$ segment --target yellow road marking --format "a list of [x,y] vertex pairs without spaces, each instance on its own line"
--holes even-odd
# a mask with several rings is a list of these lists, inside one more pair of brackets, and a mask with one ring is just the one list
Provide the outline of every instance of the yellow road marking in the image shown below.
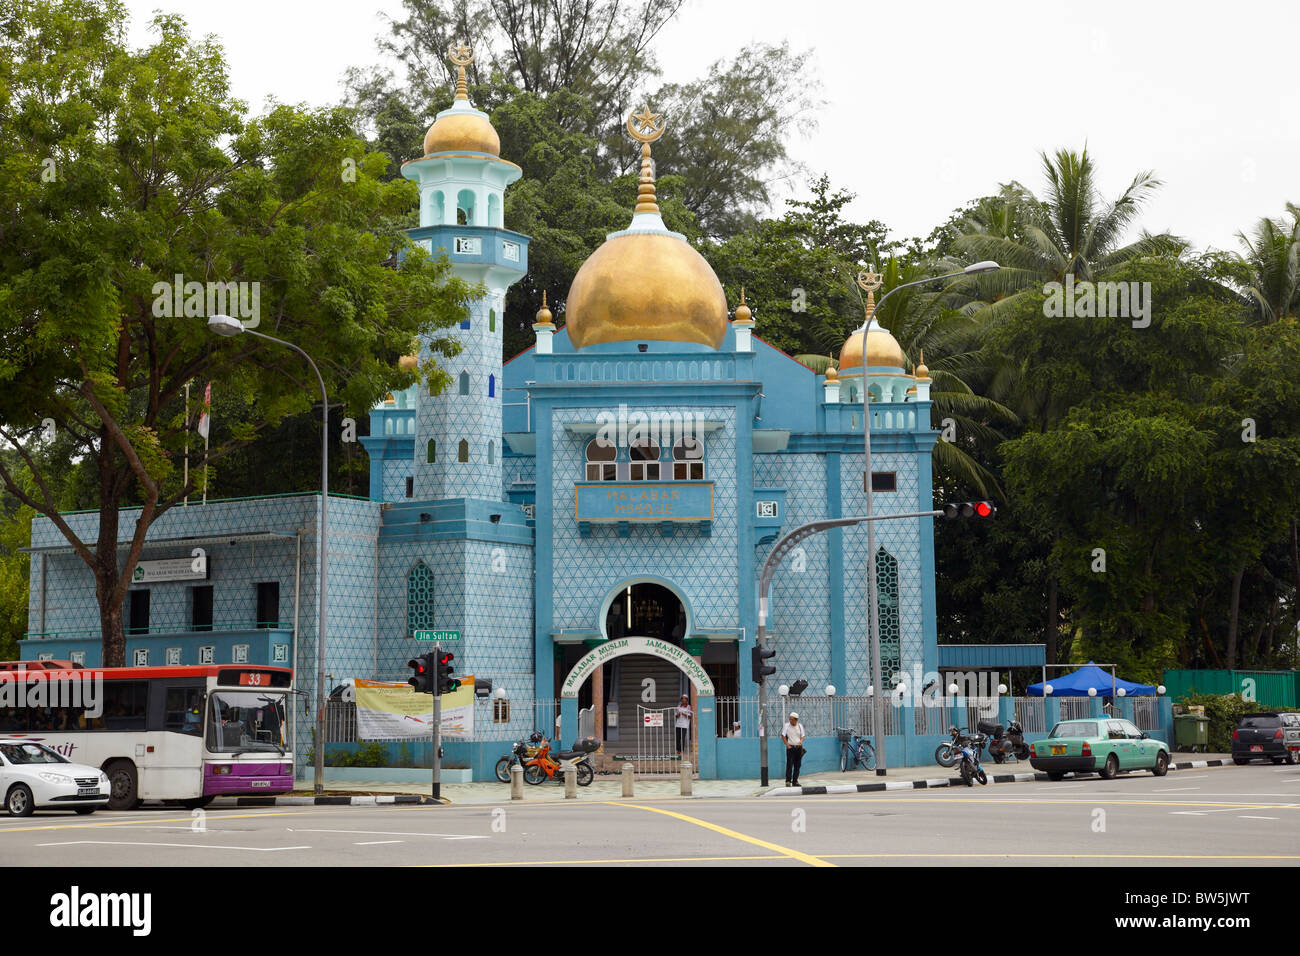
[[1075,853],[1071,854],[982,853],[878,853],[874,854],[824,854],[826,859],[1052,859],[1158,859],[1183,860],[1299,860],[1300,856],[1268,855],[1202,855],[1180,854],[1098,854]]
[[710,822],[662,808],[626,803],[619,805],[673,817],[735,839],[778,852],[812,866],[822,867],[835,866],[817,857],[732,830]]

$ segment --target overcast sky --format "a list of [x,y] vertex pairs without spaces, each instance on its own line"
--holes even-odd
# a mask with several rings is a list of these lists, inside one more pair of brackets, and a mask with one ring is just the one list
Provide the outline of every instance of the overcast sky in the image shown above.
[[[1089,146],[1105,197],[1114,198],[1139,171],[1150,169],[1166,182],[1140,220],[1152,232],[1167,229],[1202,247],[1240,250],[1235,234],[1265,215],[1280,219],[1287,201],[1300,203],[1300,96],[1291,55],[1300,9],[1294,0],[1252,0],[1248,3],[1020,0],[980,5],[942,0],[897,4],[819,0],[688,0],[680,15],[660,34],[657,50],[667,81],[699,77],[712,61],[748,43],[789,40],[795,50],[814,50],[813,76],[823,101],[814,135],[788,143],[792,156],[858,196],[849,213],[861,220],[880,219],[897,239],[926,234],[955,208],[1013,178],[1042,193],[1039,151]],[[133,44],[147,43],[146,20],[158,7],[183,14],[196,35],[215,33],[228,52],[234,91],[257,110],[266,98],[320,105],[340,99],[343,69],[378,61],[374,39],[383,27],[379,12],[401,13],[401,0],[222,0],[130,0]],[[789,190],[781,187],[775,205],[778,213]]]

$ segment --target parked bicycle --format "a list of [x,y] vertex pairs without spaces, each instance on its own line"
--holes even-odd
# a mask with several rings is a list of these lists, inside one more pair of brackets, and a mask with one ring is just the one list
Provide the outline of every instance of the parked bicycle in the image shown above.
[[869,770],[875,767],[875,756],[874,749],[868,739],[857,734],[854,729],[836,728],[836,732],[841,743],[841,751],[840,768],[843,773],[851,769],[860,769]]

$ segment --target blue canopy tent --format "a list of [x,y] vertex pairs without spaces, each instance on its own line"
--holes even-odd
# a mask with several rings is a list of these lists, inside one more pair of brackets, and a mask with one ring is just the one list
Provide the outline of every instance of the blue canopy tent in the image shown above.
[[[1088,688],[1095,688],[1097,697],[1109,697],[1122,688],[1125,696],[1144,695],[1156,695],[1156,686],[1137,683],[1117,678],[1112,679],[1112,674],[1090,661],[1078,670],[1047,681],[1052,687],[1051,697],[1088,696]],[[1027,686],[1026,693],[1030,696],[1043,696],[1044,684],[1041,682]]]

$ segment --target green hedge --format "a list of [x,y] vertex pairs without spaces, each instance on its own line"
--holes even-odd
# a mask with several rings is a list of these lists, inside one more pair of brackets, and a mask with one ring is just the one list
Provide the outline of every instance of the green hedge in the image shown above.
[[1190,693],[1179,699],[1179,703],[1190,705],[1201,705],[1205,707],[1205,716],[1209,719],[1208,734],[1208,747],[1210,752],[1227,753],[1231,752],[1232,733],[1246,714],[1254,713],[1275,712],[1274,708],[1262,706],[1258,701],[1246,701],[1238,694],[1216,695]]

